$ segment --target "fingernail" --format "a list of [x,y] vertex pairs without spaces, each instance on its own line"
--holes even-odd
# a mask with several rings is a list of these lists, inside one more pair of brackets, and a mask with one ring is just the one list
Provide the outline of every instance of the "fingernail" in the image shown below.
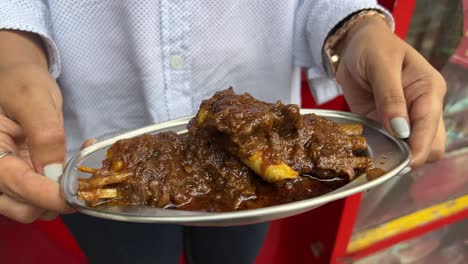
[[82,145],[80,149],[81,150],[82,150],[98,142],[97,139],[87,139]]
[[410,129],[408,123],[405,118],[401,117],[396,117],[391,120],[391,125],[394,132],[397,137],[401,139],[405,139],[409,137],[410,135]]
[[60,176],[62,175],[63,171],[63,165],[60,163],[53,163],[55,164],[51,164],[44,166],[43,170],[43,174],[50,179],[54,181],[58,182]]
[[97,139],[90,139],[86,141],[84,145],[84,148],[86,148],[96,143],[97,143]]

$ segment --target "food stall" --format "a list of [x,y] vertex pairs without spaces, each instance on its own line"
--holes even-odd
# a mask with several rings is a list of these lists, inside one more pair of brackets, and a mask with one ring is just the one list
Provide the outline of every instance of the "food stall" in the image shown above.
[[[284,224],[289,227],[279,227],[277,239],[281,241],[279,248],[291,247],[295,250],[277,252],[276,258],[263,263],[441,263],[468,263],[468,240],[468,170],[465,164],[468,160],[468,81],[466,73],[468,65],[468,1],[439,1],[435,4],[429,1],[420,0],[416,1],[380,1],[392,11],[396,21],[396,33],[423,54],[435,68],[439,70],[446,80],[448,90],[445,104],[444,117],[447,128],[447,154],[443,160],[423,166],[401,177],[397,177],[374,189],[322,207],[297,217],[283,220],[275,226]],[[342,98],[338,98],[328,103],[325,107],[346,110],[346,104]],[[317,107],[305,88],[303,96],[306,106]],[[305,226],[319,227],[306,230]]]
[[[465,164],[468,160],[467,130],[468,126],[468,84],[465,76],[468,68],[468,1],[441,1],[434,5],[429,5],[423,1],[417,1],[416,7],[407,40],[424,55],[442,74],[446,80],[448,90],[445,103],[444,116],[447,129],[447,153],[444,159],[435,163],[426,165],[399,179],[395,179],[381,188],[374,189],[363,198],[360,211],[350,240],[343,256],[344,262],[365,263],[448,263],[466,263],[468,259],[468,218],[468,170]],[[385,204],[379,208],[378,204]]]
[[[468,1],[440,0],[436,8],[425,1],[408,0],[404,1],[382,0],[378,1],[393,13],[396,23],[396,33],[418,49],[446,77],[448,88],[445,116],[448,132],[448,153],[444,159],[390,180],[377,188],[336,201],[299,215],[272,222],[265,244],[257,260],[257,264],[308,263],[444,263],[468,263],[468,220],[468,167],[464,165],[468,160],[468,78],[464,77],[468,66],[468,43],[468,21],[465,17]],[[19,224],[0,216],[0,263],[86,263],[86,259],[60,219],[49,222],[37,221],[30,225]],[[303,73],[303,107],[343,110],[349,110],[343,96],[318,106],[310,95],[306,72]],[[458,34],[457,27],[458,23],[460,27]]]

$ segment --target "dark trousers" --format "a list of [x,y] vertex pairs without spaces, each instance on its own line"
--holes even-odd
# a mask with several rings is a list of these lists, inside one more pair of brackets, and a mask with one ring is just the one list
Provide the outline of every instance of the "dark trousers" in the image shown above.
[[263,243],[269,224],[262,224],[234,227],[189,227],[174,225],[130,223],[120,222],[100,219],[79,214],[61,216],[63,220],[72,233],[91,264],[98,263],[127,263],[144,264],[148,263],[155,264],[178,264],[183,249],[188,264],[248,264],[253,263]]

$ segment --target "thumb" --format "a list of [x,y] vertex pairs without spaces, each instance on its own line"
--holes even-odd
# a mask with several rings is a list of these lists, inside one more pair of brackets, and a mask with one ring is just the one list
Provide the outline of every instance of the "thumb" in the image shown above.
[[14,89],[15,87],[8,87],[13,89],[6,89],[7,91],[14,91],[1,97],[3,98],[10,98],[10,100],[1,100],[0,103],[5,109],[20,125],[23,129],[25,134],[32,162],[35,169],[39,174],[45,175],[53,180],[57,181],[59,177],[62,173],[65,156],[65,134],[62,122],[61,97],[56,82],[48,77],[39,75],[37,85],[32,85],[24,86],[19,89]]
[[410,135],[410,129],[407,104],[402,86],[401,75],[401,63],[394,59],[386,59],[379,58],[377,62],[368,64],[368,79],[373,91],[376,107],[380,120],[385,128],[395,136],[401,139],[407,139]]
[[80,150],[82,150],[96,143],[97,143],[98,140],[94,138],[90,138],[92,139],[86,139],[83,143],[80,148]]

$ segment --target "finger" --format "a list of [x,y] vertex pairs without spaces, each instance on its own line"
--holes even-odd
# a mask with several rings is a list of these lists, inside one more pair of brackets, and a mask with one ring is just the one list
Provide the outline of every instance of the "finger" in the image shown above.
[[402,59],[397,57],[393,58],[383,58],[375,56],[369,62],[367,66],[368,78],[370,84],[373,90],[377,112],[380,120],[386,129],[399,138],[404,139],[410,137],[410,130],[407,105],[401,79]]
[[96,143],[97,141],[97,139],[87,139],[87,141],[86,139],[82,145],[81,144],[80,150],[82,150]]
[[6,114],[0,106],[0,151],[15,152],[17,151],[15,140],[25,139],[22,128],[18,124],[7,117],[3,114]]
[[24,134],[22,129],[19,124],[13,121],[4,115],[0,113],[0,132],[7,134],[12,138],[16,139],[17,138],[23,138]]
[[18,149],[13,139],[8,135],[2,132],[0,132],[0,151],[14,153],[16,153]]
[[44,210],[13,199],[6,194],[0,194],[0,215],[3,215],[20,223],[27,224],[34,222],[44,211]]
[[24,133],[28,140],[28,144],[31,155],[31,159],[37,172],[41,174],[49,174],[55,178],[60,175],[65,156],[65,135],[63,126],[61,123],[61,105],[58,106],[56,100],[51,94],[51,90],[55,89],[58,90],[57,84],[50,77],[39,70],[30,70],[29,74],[33,74],[37,78],[36,83],[41,85],[21,85],[16,87],[14,83],[8,83],[9,87],[3,87],[0,102],[5,111],[9,113],[20,125],[23,129]]
[[57,218],[58,214],[58,213],[51,211],[46,211],[46,212],[42,214],[39,218],[40,220],[45,221],[51,221]]
[[28,204],[48,210],[58,212],[72,212],[73,210],[68,207],[61,196],[59,184],[33,171],[27,163],[21,159],[10,155],[0,158],[0,167],[2,170],[0,173],[0,189],[6,194],[15,199]]
[[412,167],[416,167],[422,165],[427,159],[431,151],[438,128],[442,109],[442,104],[440,101],[438,96],[431,92],[420,95],[412,104],[410,112],[410,117],[412,125],[412,133],[409,142],[412,151],[413,157],[411,164]]
[[442,159],[445,153],[446,141],[446,131],[444,121],[442,117],[441,116],[437,130],[437,132],[432,144],[432,149],[431,147],[430,153],[428,157],[428,161],[432,162],[435,161]]
[[410,121],[412,125],[412,133],[409,142],[412,150],[413,158],[411,164],[413,168],[421,165],[429,159],[430,160],[442,156],[445,149],[445,127],[442,118],[444,97],[446,92],[446,86],[445,81],[441,75],[418,53],[414,50],[410,50],[405,59],[405,63],[403,81],[405,87],[405,93],[410,109]]

